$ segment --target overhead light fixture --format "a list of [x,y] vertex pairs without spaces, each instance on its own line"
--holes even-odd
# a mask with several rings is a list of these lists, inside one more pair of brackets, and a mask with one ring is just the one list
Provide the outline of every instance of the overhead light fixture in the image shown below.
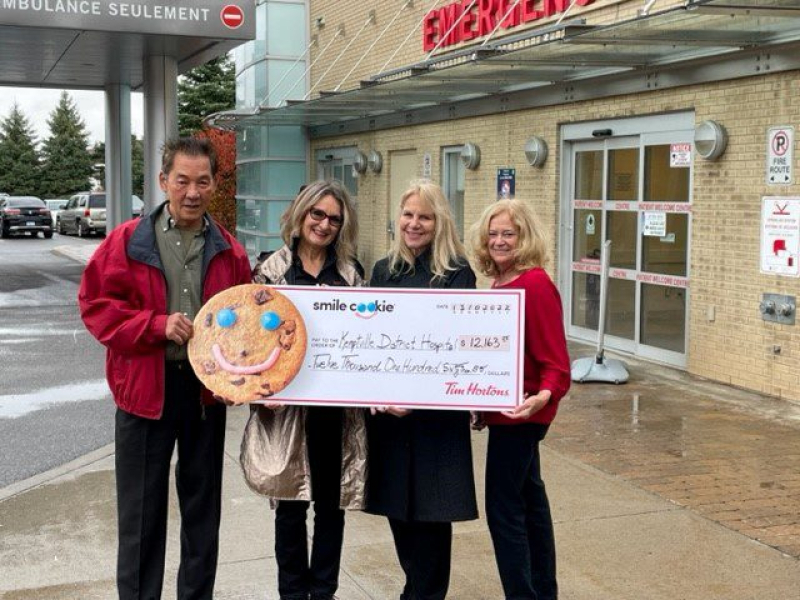
[[370,170],[374,173],[380,173],[382,169],[383,163],[382,155],[379,151],[372,150],[369,155],[367,163]]
[[721,156],[726,149],[728,138],[725,128],[715,121],[707,120],[698,125],[695,129],[694,140],[695,152],[702,158],[706,160],[715,160]]
[[541,167],[546,161],[548,154],[548,147],[544,139],[537,136],[533,136],[526,141],[524,149],[525,155],[530,165],[536,167]]
[[480,163],[481,156],[480,149],[475,143],[468,143],[464,145],[460,155],[460,158],[465,167],[470,170],[474,170],[477,169]]
[[353,168],[356,173],[360,174],[364,174],[367,169],[368,163],[366,155],[360,151],[356,151],[355,156],[353,162]]

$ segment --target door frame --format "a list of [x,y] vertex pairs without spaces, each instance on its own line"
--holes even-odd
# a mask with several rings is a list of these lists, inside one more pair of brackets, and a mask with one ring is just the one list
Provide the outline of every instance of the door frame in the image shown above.
[[[575,227],[573,223],[574,213],[572,205],[574,194],[574,159],[576,148],[582,150],[603,149],[603,199],[601,224],[603,241],[607,235],[608,194],[607,169],[608,149],[628,147],[633,139],[639,147],[639,172],[637,198],[642,200],[644,187],[645,148],[650,145],[674,142],[693,142],[695,116],[692,111],[678,113],[583,122],[562,125],[560,148],[561,156],[558,252],[559,260],[559,285],[563,293],[565,328],[569,337],[589,343],[596,343],[597,331],[572,325],[572,270]],[[634,340],[605,335],[605,344],[608,348],[680,368],[686,368],[689,344],[690,282],[691,245],[693,221],[690,208],[688,214],[686,250],[687,258],[684,323],[684,352],[680,353],[640,343],[642,308],[642,280],[635,279],[635,307]],[[641,247],[641,219],[637,217],[636,246],[636,273],[641,273],[642,262]],[[689,181],[689,203],[691,207],[694,170],[690,166]],[[641,209],[637,207],[637,214],[641,214]]]

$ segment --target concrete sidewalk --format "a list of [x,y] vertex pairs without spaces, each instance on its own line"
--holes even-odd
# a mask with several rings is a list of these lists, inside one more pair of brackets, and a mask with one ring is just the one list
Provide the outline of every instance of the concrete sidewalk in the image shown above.
[[[563,406],[543,451],[543,468],[554,511],[559,558],[559,576],[563,600],[711,600],[800,600],[800,564],[793,550],[800,517],[800,407],[701,381],[672,370],[632,361],[632,382],[624,386],[575,386]],[[4,600],[108,599],[115,597],[115,513],[113,448],[107,447],[60,469],[0,491],[0,597]],[[221,553],[216,599],[277,599],[273,517],[266,501],[245,487],[238,465],[238,449],[247,409],[229,410]],[[344,600],[388,600],[398,597],[402,581],[388,526],[383,519],[360,513],[348,514],[339,596]],[[485,520],[456,525],[450,599],[502,599]],[[177,506],[173,497],[165,598],[173,597],[178,548]],[[486,434],[474,434],[477,481],[481,497]],[[762,529],[750,526],[760,513]],[[756,541],[765,529],[773,538]]]

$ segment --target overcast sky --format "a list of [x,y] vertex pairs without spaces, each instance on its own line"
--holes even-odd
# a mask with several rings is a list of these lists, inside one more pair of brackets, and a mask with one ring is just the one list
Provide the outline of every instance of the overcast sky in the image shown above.
[[[33,88],[18,88],[0,87],[0,120],[9,116],[15,100],[34,128],[38,141],[41,142],[48,134],[47,119],[58,103],[61,90]],[[72,97],[87,128],[91,144],[105,139],[105,106],[104,91],[67,90]],[[143,133],[143,106],[141,93],[131,93],[131,132],[141,139]]]

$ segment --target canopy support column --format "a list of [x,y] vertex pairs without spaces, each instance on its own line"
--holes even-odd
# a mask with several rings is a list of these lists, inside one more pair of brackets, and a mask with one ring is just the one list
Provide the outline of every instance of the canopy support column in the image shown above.
[[146,57],[144,68],[144,200],[146,209],[150,210],[161,202],[162,196],[159,186],[159,177],[163,147],[166,141],[178,136],[177,102],[177,87],[178,67],[177,60],[173,57],[160,55]]
[[109,232],[121,223],[131,218],[132,210],[132,160],[131,137],[131,109],[130,86],[123,84],[110,84],[105,86],[106,125],[105,140],[105,175],[107,232]]

